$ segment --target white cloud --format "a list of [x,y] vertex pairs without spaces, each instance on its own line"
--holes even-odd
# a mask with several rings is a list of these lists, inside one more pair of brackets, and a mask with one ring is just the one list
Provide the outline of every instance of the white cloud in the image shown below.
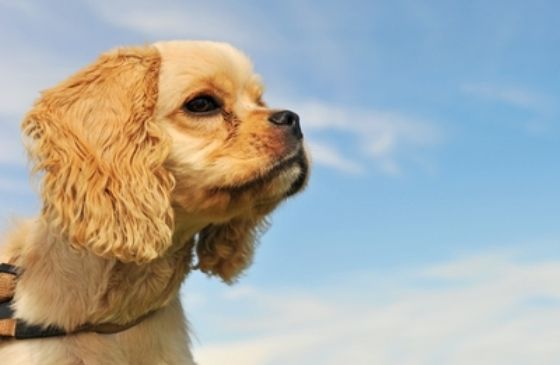
[[[202,345],[195,346],[195,356],[202,365],[237,363],[251,365],[273,365],[289,363],[295,365],[338,365],[343,363],[389,365],[429,365],[433,364],[478,365],[556,364],[560,362],[560,348],[557,343],[560,333],[560,261],[523,262],[508,255],[491,254],[412,270],[348,275],[324,284],[323,288],[288,289],[276,290],[244,287],[222,289],[236,294],[213,293],[199,308],[187,300],[187,307],[195,326],[203,326],[195,315],[203,313],[212,319],[205,324],[221,334],[223,339],[210,342],[201,338]],[[236,340],[223,340],[224,333]]]
[[[319,154],[316,162],[347,172],[354,172],[363,170],[363,164],[355,161],[366,160],[373,162],[375,167],[384,173],[391,175],[398,175],[402,170],[401,166],[403,155],[416,153],[421,149],[441,143],[442,137],[442,132],[432,124],[421,119],[397,112],[374,109],[346,108],[317,101],[312,101],[301,103],[283,103],[287,105],[293,105],[300,115],[304,129],[311,137],[311,144]],[[331,132],[348,135],[358,147],[359,152],[358,157],[351,157],[345,156],[328,143],[321,141],[319,135],[326,132]]]
[[332,146],[319,142],[311,141],[306,144],[311,151],[311,155],[313,162],[336,169],[340,171],[355,174],[360,173],[364,171],[364,166],[342,155],[342,153]]
[[41,14],[37,6],[32,1],[26,0],[16,1],[4,0],[0,0],[0,6],[4,7],[4,11],[9,10],[7,11],[13,10],[26,16],[32,18],[38,18]]
[[538,112],[545,112],[550,108],[551,104],[550,98],[542,94],[519,87],[495,85],[486,83],[470,83],[462,86],[462,91],[468,94],[474,95],[492,101],[496,101],[517,107],[532,110]]
[[246,21],[237,17],[231,12],[226,11],[225,7],[228,3],[211,5],[203,3],[195,4],[187,4],[182,2],[170,1],[165,6],[151,1],[140,1],[118,0],[116,1],[88,1],[91,8],[99,16],[112,25],[142,34],[150,41],[155,41],[163,39],[220,39],[245,45],[257,43],[260,33],[248,27]]
[[521,87],[498,85],[487,83],[469,83],[462,85],[461,90],[465,93],[488,102],[493,102],[528,112],[530,116],[525,118],[522,124],[530,134],[542,135],[549,131],[556,122],[558,118],[558,101],[555,97]]

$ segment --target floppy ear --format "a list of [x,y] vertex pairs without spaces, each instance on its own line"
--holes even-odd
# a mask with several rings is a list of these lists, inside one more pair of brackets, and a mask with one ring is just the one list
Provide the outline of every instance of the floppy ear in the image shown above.
[[167,137],[154,121],[153,114],[157,99],[160,56],[155,47],[141,47],[116,50],[103,55],[95,62],[56,87],[45,92],[25,118],[22,125],[34,172],[42,172],[42,216],[49,225],[60,231],[73,247],[84,247],[102,257],[114,257],[122,261],[144,263],[159,256],[171,245],[172,223],[172,211],[170,207],[170,194],[174,184],[173,176],[162,166],[169,150]]
[[267,228],[268,224],[263,216],[253,217],[236,218],[224,224],[213,224],[206,227],[200,232],[197,244],[197,253],[199,261],[198,266],[201,271],[209,275],[217,275],[227,283],[231,283],[251,264],[256,243],[259,234]]

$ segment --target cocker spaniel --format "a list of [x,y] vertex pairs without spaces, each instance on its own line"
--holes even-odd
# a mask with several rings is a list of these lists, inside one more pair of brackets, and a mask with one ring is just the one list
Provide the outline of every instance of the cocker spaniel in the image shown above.
[[306,183],[309,168],[297,113],[268,108],[262,98],[263,86],[247,58],[237,49],[222,43],[185,41],[171,41],[141,47],[121,48],[105,53],[95,62],[43,94],[24,119],[22,126],[28,153],[41,182],[42,211],[39,218],[19,223],[5,239],[0,269],[0,361],[2,365],[109,365],[113,364],[156,365],[194,364],[189,345],[188,333],[178,295],[182,280],[195,268],[231,284],[251,264],[256,237],[265,224],[266,216],[288,197],[300,191]]

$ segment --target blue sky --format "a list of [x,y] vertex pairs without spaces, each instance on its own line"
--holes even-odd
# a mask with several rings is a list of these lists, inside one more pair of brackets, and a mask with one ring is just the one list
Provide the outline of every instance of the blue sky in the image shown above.
[[169,39],[211,39],[231,42],[249,54],[266,83],[268,103],[298,111],[315,162],[308,191],[285,204],[274,214],[272,227],[262,239],[254,266],[236,286],[230,287],[194,274],[182,290],[195,337],[195,354],[201,364],[240,363],[248,365],[313,364],[559,364],[560,348],[552,339],[560,337],[560,170],[557,165],[560,154],[560,28],[556,25],[560,5],[553,1],[282,1],[86,1],[0,1],[0,40],[4,50],[0,65],[0,217],[35,214],[38,205],[28,178],[18,130],[20,119],[40,90],[53,85],[110,47]]

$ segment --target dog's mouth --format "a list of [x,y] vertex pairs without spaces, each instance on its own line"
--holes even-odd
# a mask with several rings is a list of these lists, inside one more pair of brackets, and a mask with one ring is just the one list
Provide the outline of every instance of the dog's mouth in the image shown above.
[[262,187],[277,180],[281,180],[280,184],[283,197],[288,197],[293,195],[302,190],[307,181],[309,170],[309,163],[303,147],[299,147],[295,151],[279,161],[273,164],[263,172],[254,178],[239,185],[223,186],[214,190],[219,191],[226,191],[234,195],[242,193]]

